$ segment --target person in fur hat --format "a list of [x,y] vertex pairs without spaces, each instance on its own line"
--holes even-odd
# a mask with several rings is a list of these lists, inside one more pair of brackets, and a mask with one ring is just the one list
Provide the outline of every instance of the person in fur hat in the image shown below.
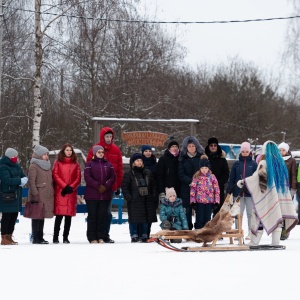
[[124,173],[124,176],[122,184],[122,190],[124,198],[127,203],[128,216],[130,236],[132,243],[141,242],[147,242],[148,238],[148,224],[150,223],[157,222],[156,211],[156,193],[152,173],[148,170],[144,168],[142,154],[136,153],[130,157],[130,165],[131,169]]
[[228,181],[229,177],[229,169],[228,164],[226,158],[226,154],[221,148],[219,145],[218,140],[216,137],[212,137],[208,139],[207,145],[205,148],[205,154],[207,155],[211,165],[211,171],[216,177],[218,181],[220,190],[220,204],[218,205],[214,205],[213,210],[213,216],[215,216],[223,205],[225,199],[224,188],[225,190],[225,185]]
[[253,175],[237,182],[238,187],[242,188],[245,184],[251,195],[253,206],[253,212],[251,220],[251,231],[252,233],[249,245],[258,245],[261,239],[264,228],[268,235],[272,233],[272,245],[279,245],[283,220],[285,223],[287,234],[297,225],[298,220],[289,188],[289,179],[287,169],[277,146],[273,141],[267,141],[263,144],[262,151],[262,158],[259,163],[257,169]]
[[[297,190],[297,166],[296,161],[292,156],[290,150],[290,148],[288,144],[284,142],[283,142],[278,145],[278,148],[281,154],[286,166],[288,171],[289,181],[289,185],[292,198],[293,198]],[[287,236],[285,229],[285,227],[283,224],[283,228],[281,236],[281,240],[284,240],[288,238],[288,234]]]
[[192,182],[190,188],[190,199],[191,205],[195,205],[196,216],[195,229],[200,229],[204,227],[207,222],[211,220],[211,217],[214,204],[219,204],[220,200],[220,191],[217,179],[215,175],[210,170],[211,166],[207,156],[202,154],[199,165],[200,169],[194,174]]
[[[164,230],[188,230],[188,224],[185,212],[182,205],[182,201],[179,197],[178,199],[174,188],[166,188],[166,197],[162,201],[160,209],[160,218],[161,222],[160,227]],[[171,242],[181,242],[181,239],[175,239]]]
[[165,187],[174,187],[175,191],[176,191],[177,195],[180,195],[180,183],[178,170],[179,158],[180,151],[179,150],[179,145],[176,140],[172,139],[169,143],[163,155],[159,159],[156,170],[156,175],[158,192],[160,202],[165,196]]
[[187,136],[183,141],[180,153],[179,160],[179,164],[178,168],[180,183],[181,183],[180,190],[180,197],[182,200],[184,209],[185,209],[188,222],[189,229],[191,230],[193,229],[192,216],[192,208],[190,202],[190,185],[192,181],[194,175],[199,169],[200,157],[204,152],[204,148],[200,144],[197,138],[193,136]]

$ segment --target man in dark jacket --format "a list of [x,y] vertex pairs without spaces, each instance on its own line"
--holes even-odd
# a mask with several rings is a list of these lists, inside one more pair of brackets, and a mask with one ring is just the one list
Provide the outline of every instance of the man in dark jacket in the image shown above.
[[220,190],[220,204],[218,205],[214,205],[213,214],[214,217],[219,211],[223,204],[225,199],[224,188],[225,184],[228,182],[229,176],[229,169],[228,164],[226,158],[226,154],[221,148],[218,143],[218,139],[214,137],[210,137],[208,141],[207,145],[205,149],[205,152],[209,159],[211,166],[211,170],[212,172],[216,177],[217,178]]

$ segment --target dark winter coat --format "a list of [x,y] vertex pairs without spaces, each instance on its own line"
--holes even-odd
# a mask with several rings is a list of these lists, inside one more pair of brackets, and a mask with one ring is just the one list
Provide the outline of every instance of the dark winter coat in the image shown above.
[[[20,186],[21,182],[21,178],[26,176],[18,163],[13,163],[8,157],[4,156],[0,160],[0,178],[1,182],[0,205],[0,212],[9,213],[16,212],[20,212],[22,208],[22,189]],[[2,199],[2,193],[16,193],[16,200],[11,201],[7,201]]]
[[[112,192],[113,192],[112,188],[116,177],[113,165],[104,158],[93,157],[93,159],[86,163],[84,171],[84,177],[86,184],[86,188],[84,196],[86,200],[112,200]],[[102,193],[97,189],[101,185],[105,185],[106,191]]]
[[174,229],[179,230],[185,229],[187,230],[189,229],[185,212],[182,205],[182,201],[179,197],[173,202],[168,201],[165,197],[162,201],[160,209],[160,219],[162,223],[160,224],[161,228],[163,222],[167,220],[170,221],[171,224]]
[[[200,156],[204,153],[204,149],[196,138],[192,136],[188,136],[183,140],[182,147],[180,152],[178,172],[179,172],[179,178],[181,183],[180,192],[180,196],[183,201],[183,206],[185,207],[190,204],[190,185],[192,181],[193,176],[199,169]],[[187,148],[188,144],[190,144],[193,143],[196,147],[196,154],[193,158],[188,155]]]
[[289,177],[289,181],[290,189],[294,189],[295,191],[297,188],[297,166],[296,161],[291,155],[289,151],[289,155],[290,157],[288,159],[284,160],[288,171]]
[[[54,183],[55,194],[54,205],[54,215],[74,216],[76,215],[77,195],[77,189],[81,181],[81,174],[80,165],[76,162],[72,161],[72,159],[65,157],[63,161],[55,160],[52,172]],[[68,185],[73,188],[73,193],[67,194],[64,196],[61,195],[62,190]]]
[[[134,168],[124,173],[122,188],[123,196],[127,203],[128,214],[129,218],[129,222],[134,223],[151,223],[157,221],[156,212],[156,204],[157,200],[155,188],[152,173],[148,170],[144,168],[140,168],[134,167]],[[139,185],[142,178],[148,183],[148,196],[140,196],[137,185],[136,180],[137,179]]]
[[[100,141],[95,145],[101,145],[104,149],[104,156],[106,160],[110,162],[113,166],[115,172],[116,178],[112,188],[113,192],[114,191],[121,187],[122,183],[123,175],[123,169],[122,154],[119,148],[115,143],[114,145],[114,132],[112,128],[108,127],[105,127],[101,129],[100,134]],[[110,145],[106,144],[105,141],[104,137],[107,132],[112,132],[112,141]],[[89,151],[87,158],[87,162],[91,160],[93,156],[93,150],[92,152],[93,146]]]
[[156,210],[158,207],[159,201],[157,193],[157,172],[156,167],[157,169],[157,163],[156,158],[154,154],[152,154],[150,158],[148,158],[143,155],[142,154],[143,158],[144,168],[150,171],[151,171],[153,179],[153,184],[154,182],[156,194],[154,195],[156,202]]
[[[252,155],[251,155],[244,157],[240,154],[239,156],[239,160],[234,163],[231,170],[230,175],[229,182],[227,188],[227,193],[229,193],[232,187],[240,180],[253,175],[257,168],[257,163],[252,159]],[[238,187],[236,185],[233,191],[233,197],[237,197],[241,191],[242,190]],[[251,196],[249,192],[245,187],[244,193],[243,196],[245,197],[249,197]]]
[[173,186],[178,196],[179,194],[180,196],[180,183],[178,169],[179,160],[179,155],[175,157],[175,156],[170,153],[168,149],[166,149],[163,156],[160,157],[158,162],[157,165],[157,175],[158,193],[165,193],[165,188],[167,187],[169,188]]
[[228,182],[229,176],[229,169],[228,164],[226,158],[225,159],[226,154],[221,148],[218,144],[217,148],[217,152],[212,152],[209,150],[209,146],[207,145],[205,149],[205,152],[209,159],[211,166],[211,170],[212,172],[216,177],[218,181],[219,187],[221,191],[224,190],[224,185]]

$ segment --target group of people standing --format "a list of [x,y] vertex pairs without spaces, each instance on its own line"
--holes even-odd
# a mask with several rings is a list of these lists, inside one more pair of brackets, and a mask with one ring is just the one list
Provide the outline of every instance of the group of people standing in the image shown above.
[[[141,152],[133,154],[130,159],[130,169],[123,174],[122,154],[118,146],[114,144],[114,133],[111,127],[103,127],[100,132],[100,141],[90,149],[84,171],[86,187],[84,196],[87,208],[87,239],[91,244],[104,243],[114,243],[110,236],[112,197],[122,192],[127,205],[131,243],[146,242],[150,236],[151,224],[158,221],[156,212],[160,203],[161,228],[174,230],[185,229],[201,229],[213,217],[218,213],[225,200],[225,185],[228,184],[226,192],[240,197],[242,216],[246,208],[248,224],[248,237],[252,244],[256,244],[263,227],[269,232],[285,232],[285,239],[298,221],[295,213],[289,203],[283,205],[280,201],[282,195],[290,199],[296,191],[296,163],[290,154],[289,147],[285,142],[277,146],[275,152],[273,142],[263,146],[264,154],[256,162],[252,156],[250,143],[242,142],[239,158],[234,164],[230,173],[225,152],[223,152],[216,137],[209,138],[204,149],[195,136],[188,136],[183,140],[181,150],[178,142],[174,139],[170,141],[162,156],[157,160],[150,145],[142,145]],[[64,217],[63,243],[70,243],[69,238],[72,217],[76,215],[77,189],[81,181],[81,173],[76,154],[71,144],[63,145],[52,168],[48,156],[49,150],[40,144],[34,147],[27,177],[18,163],[18,151],[9,147],[0,161],[0,172],[1,186],[0,209],[2,213],[1,228],[1,245],[17,244],[12,237],[16,220],[22,206],[22,186],[29,184],[28,202],[43,202],[45,213],[43,219],[32,219],[32,244],[49,244],[44,238],[44,219],[55,217],[53,239],[53,243],[58,244],[61,224]],[[273,186],[279,198],[278,211],[282,210],[273,221],[265,221],[262,214],[264,210],[256,203],[268,189],[273,190]],[[195,223],[191,222],[193,209],[195,213]],[[262,193],[256,196],[257,190]],[[13,195],[12,199],[6,200]],[[255,216],[253,222],[253,211]]]

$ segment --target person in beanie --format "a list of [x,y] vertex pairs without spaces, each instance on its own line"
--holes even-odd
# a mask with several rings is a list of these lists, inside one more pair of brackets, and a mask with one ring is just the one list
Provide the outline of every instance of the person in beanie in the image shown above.
[[184,209],[185,209],[189,227],[190,231],[193,229],[192,214],[192,208],[190,202],[190,185],[192,181],[193,176],[199,169],[200,157],[204,152],[204,148],[200,144],[196,137],[192,136],[188,136],[183,140],[182,147],[180,152],[179,161],[179,165],[178,169],[179,171],[179,178],[181,183],[180,192],[180,197],[182,200]]
[[[117,197],[120,193],[120,188],[122,184],[123,174],[123,169],[122,154],[120,149],[114,142],[114,132],[112,128],[108,127],[103,127],[100,132],[100,141],[95,145],[104,147],[104,156],[106,160],[112,163],[116,176],[116,178],[112,188],[112,199],[113,197],[113,192]],[[111,205],[108,209],[107,228],[107,234],[108,238],[105,239],[105,243],[115,243],[110,237],[109,232],[110,234],[110,229],[112,218],[111,209]],[[93,155],[93,146],[89,152],[87,156],[87,162],[92,159]]]
[[116,176],[112,163],[106,160],[104,156],[104,148],[100,145],[95,145],[93,148],[93,156],[91,160],[87,162],[84,171],[84,177],[86,184],[86,188],[84,196],[86,202],[88,214],[87,221],[87,238],[89,242],[93,244],[100,243],[105,243],[109,238],[107,230],[107,222],[108,216],[107,212],[112,203],[112,191]]
[[132,243],[141,242],[147,242],[148,238],[148,224],[150,223],[157,222],[156,211],[156,201],[155,197],[156,193],[152,172],[144,168],[142,154],[136,153],[130,157],[130,165],[131,169],[124,173],[122,188],[123,196],[127,203],[129,227],[130,235]]
[[204,227],[207,222],[211,220],[211,217],[214,204],[219,204],[220,200],[220,191],[217,179],[215,175],[211,171],[211,166],[207,156],[202,154],[199,164],[199,170],[194,174],[192,182],[190,188],[190,199],[191,205],[195,206],[196,216],[195,229],[200,229]]
[[49,244],[49,242],[44,239],[44,218],[53,218],[54,214],[54,193],[52,173],[51,169],[51,165],[48,154],[49,154],[49,150],[45,147],[41,145],[36,145],[33,150],[32,159],[31,158],[28,174],[28,184],[29,188],[28,197],[28,201],[37,202],[41,202],[44,204],[45,214],[43,219],[32,219],[32,238],[33,236],[32,244]]
[[18,163],[18,152],[13,148],[7,148],[4,155],[0,160],[0,178],[1,182],[0,205],[0,212],[2,212],[1,227],[1,245],[17,245],[18,243],[13,240],[12,236],[14,232],[15,224],[19,213],[22,209],[22,187],[26,184],[28,180],[22,169]]
[[249,245],[258,245],[261,239],[263,233],[263,229],[265,229],[268,235],[272,232],[272,245],[279,245],[283,220],[285,223],[285,227],[287,234],[297,225],[298,221],[297,215],[294,207],[289,188],[289,179],[287,169],[277,146],[273,141],[267,141],[263,144],[262,151],[262,158],[259,163],[257,169],[253,175],[240,180],[236,183],[240,189],[245,185],[250,193],[252,200],[254,212],[251,219],[251,240]]
[[171,140],[169,143],[167,148],[164,153],[159,159],[156,170],[157,170],[157,180],[159,199],[160,201],[165,198],[165,188],[175,187],[174,188],[176,192],[180,196],[180,183],[178,170],[179,158],[179,143],[175,140]]
[[[284,142],[283,142],[278,145],[278,148],[284,161],[287,168],[289,179],[289,186],[292,199],[296,193],[297,189],[297,166],[296,161],[292,156],[290,150],[290,148],[288,144]],[[283,223],[283,228],[281,236],[281,240],[284,240],[288,238],[288,236],[286,233],[284,224]]]
[[207,145],[205,148],[205,154],[207,155],[211,165],[211,171],[216,177],[217,178],[220,190],[220,202],[218,205],[214,205],[213,210],[213,216],[215,216],[223,205],[225,198],[225,194],[224,188],[225,190],[225,185],[228,181],[229,177],[229,169],[228,164],[226,158],[226,153],[222,150],[220,146],[219,147],[218,139],[214,137],[212,137],[208,139]]
[[[174,188],[166,188],[166,193],[165,191],[166,197],[162,201],[160,209],[160,218],[161,222],[160,227],[164,230],[188,230],[188,224],[186,216],[184,209],[182,205],[182,201],[179,197],[178,199]],[[181,239],[174,239],[170,242],[181,242]]]
[[53,243],[58,244],[59,242],[59,236],[60,226],[63,218],[64,218],[64,222],[63,243],[70,243],[68,238],[71,225],[72,217],[76,215],[77,195],[77,189],[80,184],[81,180],[81,172],[79,163],[77,161],[77,156],[71,144],[67,143],[62,146],[62,147],[54,163],[52,173],[55,186],[54,213],[56,215],[55,219],[54,228]]
[[[155,155],[153,154],[152,147],[149,145],[142,145],[141,150],[143,160],[144,168],[149,170],[152,174],[155,186],[157,185],[156,175],[156,171],[157,163]],[[155,199],[157,200],[155,206],[156,210],[158,207],[159,200],[157,195],[154,195]],[[151,223],[149,223],[148,226],[148,236],[150,236],[151,230]],[[154,189],[157,190],[157,189],[158,188]]]
[[[236,186],[237,182],[241,179],[251,176],[257,170],[257,165],[256,161],[252,159],[252,155],[250,147],[250,143],[244,141],[241,145],[240,151],[239,160],[234,163],[231,169],[229,181],[227,188],[227,193],[231,192],[231,190],[234,186],[234,190],[232,192],[234,199],[235,200],[241,192],[240,188]],[[251,225],[252,207],[253,209],[252,203],[251,196],[248,190],[244,188],[240,198],[240,213],[242,218],[246,207],[247,220],[248,222],[248,234],[246,240],[251,240]],[[237,229],[237,223],[236,226]]]

